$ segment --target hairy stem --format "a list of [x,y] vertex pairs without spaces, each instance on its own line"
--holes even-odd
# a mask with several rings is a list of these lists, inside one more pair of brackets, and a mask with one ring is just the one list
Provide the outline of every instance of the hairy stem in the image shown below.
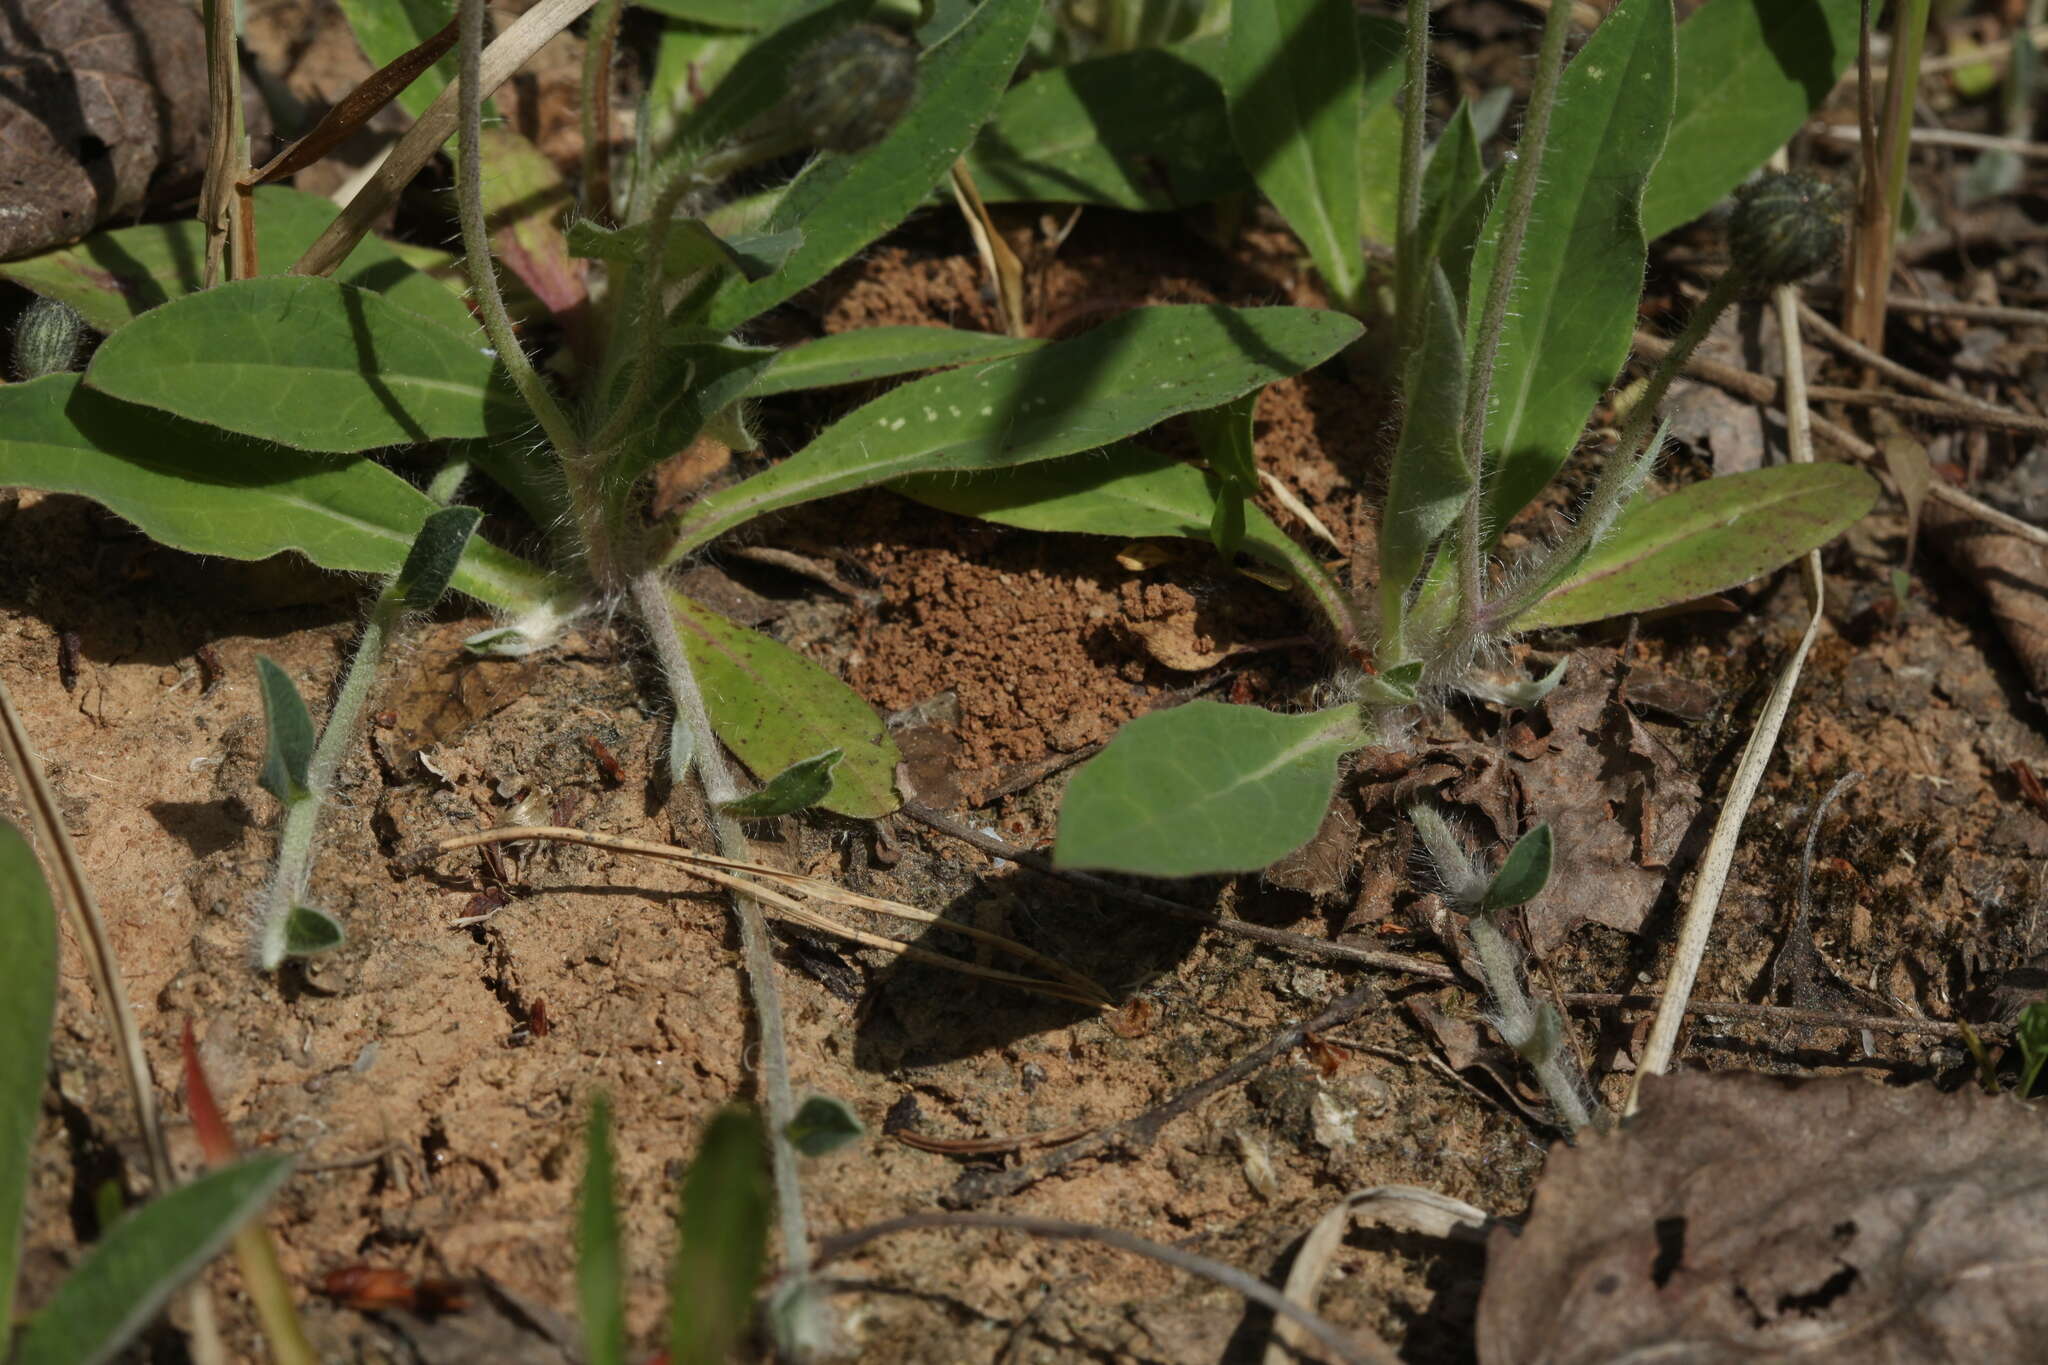
[[1414,259],[1420,227],[1423,167],[1425,145],[1429,40],[1428,26],[1429,0],[1408,0],[1403,101],[1403,135],[1399,172],[1396,267],[1399,319],[1404,334],[1412,339],[1416,326],[1419,288],[1410,283],[1421,279],[1426,263]]
[[601,0],[588,27],[581,80],[580,128],[583,144],[580,196],[583,215],[607,226],[613,221],[611,160],[610,73],[624,0]]
[[1595,1122],[1584,1098],[1583,1086],[1565,1052],[1554,1037],[1547,1039],[1539,1008],[1527,994],[1516,950],[1488,912],[1471,914],[1467,925],[1497,1017],[1498,1028],[1505,1041],[1530,1063],[1544,1091],[1568,1127],[1576,1133]]
[[631,430],[643,410],[651,390],[664,313],[665,275],[663,265],[667,239],[683,198],[698,183],[688,174],[675,176],[657,198],[650,213],[646,258],[629,272],[627,286],[621,290],[622,297],[638,288],[638,311],[614,330],[615,338],[631,329],[633,340],[627,348],[632,371],[626,394],[590,443],[595,452],[610,452]]
[[[752,898],[734,892],[732,902],[740,931],[750,1000],[760,1031],[759,1071],[770,1132],[771,1162],[788,1279],[800,1281],[810,1272],[811,1252],[795,1154],[784,1133],[795,1111],[780,997],[764,912]],[[749,846],[740,821],[721,810],[739,794],[710,723],[702,694],[676,628],[668,591],[658,572],[636,574],[627,585],[628,596],[655,651],[676,708],[678,727],[688,735],[693,762],[708,806],[717,850],[722,857],[747,858]]]
[[1474,621],[1484,606],[1484,567],[1489,543],[1484,522],[1486,495],[1484,441],[1500,340],[1518,280],[1519,262],[1532,211],[1570,25],[1571,3],[1553,3],[1549,8],[1537,60],[1527,112],[1506,187],[1506,207],[1471,358],[1461,422],[1461,444],[1472,487],[1464,508],[1459,550],[1461,621]]

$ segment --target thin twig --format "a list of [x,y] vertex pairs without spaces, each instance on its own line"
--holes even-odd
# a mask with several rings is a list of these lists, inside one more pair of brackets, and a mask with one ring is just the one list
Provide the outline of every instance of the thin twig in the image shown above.
[[[1682,1011],[1689,1016],[1721,1017],[1765,1023],[1795,1023],[1851,1030],[1950,1037],[1961,1037],[1966,1026],[1959,1023],[1881,1015],[1859,1014],[1759,1003],[1716,1001],[1688,1001]],[[1663,995],[1626,995],[1611,993],[1581,992],[1564,994],[1563,1000],[1573,1007],[1591,1009],[1657,1010],[1663,1004]],[[2004,1037],[2012,1030],[1988,1026],[1969,1026],[1981,1036]]]
[[1291,1301],[1273,1287],[1233,1266],[1110,1228],[1079,1223],[1000,1213],[923,1213],[899,1217],[824,1239],[820,1244],[819,1264],[840,1259],[873,1240],[904,1231],[976,1228],[1022,1232],[1037,1237],[1091,1241],[1155,1260],[1218,1284],[1298,1324],[1349,1365],[1395,1365],[1396,1359],[1389,1347],[1358,1330],[1343,1331],[1315,1313]]
[[1812,386],[1809,391],[1811,400],[1883,408],[1925,416],[1951,425],[2013,431],[2048,436],[2048,419],[1974,402],[1965,405],[1946,399],[1915,396],[1877,389],[1858,389],[1835,386]]
[[1818,335],[1822,341],[1855,360],[1902,385],[1961,406],[1983,409],[1991,413],[2002,413],[1997,406],[1966,391],[1941,382],[1893,360],[1858,341],[1802,301],[1798,310],[1799,321]]
[[[2048,145],[2019,138],[1936,128],[1916,128],[1911,131],[1910,140],[1912,144],[1986,151],[2004,151],[2026,159],[2048,160]],[[1815,131],[1832,140],[1854,143],[1860,138],[1859,130],[1853,125],[1830,125],[1819,125]]]

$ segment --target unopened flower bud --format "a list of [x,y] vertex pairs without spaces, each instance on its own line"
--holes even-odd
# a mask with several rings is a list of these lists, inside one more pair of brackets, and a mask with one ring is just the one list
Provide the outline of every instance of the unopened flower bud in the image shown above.
[[19,318],[14,338],[13,359],[16,372],[23,382],[54,374],[70,372],[75,366],[85,337],[86,327],[82,316],[68,304],[53,298],[37,297]]
[[792,63],[789,74],[790,93],[779,113],[799,127],[810,146],[841,152],[857,152],[883,139],[914,98],[917,85],[917,53],[906,40],[883,28],[862,23],[815,43]]
[[1728,243],[1733,268],[1743,274],[1749,286],[1757,291],[1794,283],[1835,264],[1840,252],[1844,211],[1843,197],[1837,187],[1808,173],[1769,172],[1739,189],[1728,227]]

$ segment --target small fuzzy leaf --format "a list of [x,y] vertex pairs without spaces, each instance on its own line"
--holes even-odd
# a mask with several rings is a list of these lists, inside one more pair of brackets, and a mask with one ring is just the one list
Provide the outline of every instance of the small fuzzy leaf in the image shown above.
[[57,967],[55,906],[33,850],[15,825],[0,819],[0,939],[8,948],[0,957],[0,1107],[0,1322],[11,1322],[31,1159],[40,1113],[50,1030],[54,1016]]
[[1624,510],[1609,538],[1583,559],[1569,579],[1512,626],[1518,630],[1579,624],[1685,602],[1732,588],[1779,567],[1827,543],[1870,510],[1880,492],[1876,481],[1860,468],[1824,463],[1779,466],[1710,479]]
[[[780,268],[801,242],[803,234],[794,230],[726,242],[698,219],[677,219],[671,226],[663,244],[663,268],[667,274],[679,277],[715,267],[732,267],[747,281],[761,280]],[[584,219],[570,225],[566,238],[572,255],[624,264],[640,264],[646,257],[651,245],[651,230],[645,223],[614,230],[604,229]]]
[[621,1228],[614,1189],[614,1165],[609,1133],[609,1106],[602,1093],[593,1097],[586,1132],[586,1166],[578,1197],[576,1280],[588,1365],[624,1365],[627,1353],[624,1293],[625,1270]]
[[1406,334],[1411,334],[1429,291],[1430,271],[1439,266],[1445,271],[1460,307],[1453,317],[1462,317],[1463,291],[1470,272],[1470,253],[1474,244],[1470,234],[1453,234],[1453,224],[1479,220],[1478,203],[1487,179],[1470,102],[1461,102],[1438,138],[1423,173],[1421,215],[1412,247],[1401,263],[1401,299],[1397,308]]
[[476,508],[456,506],[433,513],[426,519],[393,584],[408,609],[422,611],[432,608],[445,593],[471,537],[483,516]]
[[865,1128],[850,1106],[837,1098],[814,1094],[803,1102],[784,1130],[785,1138],[804,1156],[814,1158],[824,1156],[857,1140],[865,1133]]
[[728,1107],[715,1114],[707,1127],[684,1182],[679,1219],[679,1246],[670,1277],[669,1365],[722,1365],[751,1320],[754,1293],[764,1267],[771,1210],[771,1192],[765,1164],[766,1131],[750,1108]]
[[834,769],[845,756],[841,749],[833,749],[793,764],[779,772],[757,791],[727,803],[722,808],[725,813],[743,818],[769,818],[801,811],[820,804],[832,790]]
[[335,453],[524,429],[530,419],[492,356],[477,340],[436,325],[376,294],[319,277],[287,276],[234,281],[154,308],[115,333],[100,347],[87,374],[88,385],[110,396],[297,449]]
[[1203,700],[1140,717],[1124,726],[1105,750],[1076,774],[1061,806],[1054,858],[1063,867],[1179,877],[1262,869],[1306,843],[1318,830],[1334,793],[1341,757],[1364,742],[1358,715],[1349,706],[1296,716]]
[[201,1176],[162,1195],[120,1218],[62,1283],[21,1334],[10,1365],[97,1365],[110,1359],[150,1321],[171,1293],[210,1262],[242,1224],[255,1215],[290,1173],[290,1159],[279,1156],[254,1157]]
[[1549,824],[1542,824],[1522,835],[1517,841],[1487,887],[1479,907],[1481,913],[1491,913],[1526,903],[1541,893],[1549,881],[1553,857],[1553,837]]
[[302,697],[284,670],[265,655],[257,658],[260,691],[266,716],[267,744],[266,760],[260,778],[261,785],[282,803],[288,805],[308,798],[308,772],[315,741],[313,722]]
[[308,957],[337,948],[346,940],[340,923],[324,912],[307,905],[300,904],[292,907],[288,913],[285,928],[285,954],[289,957]]
[[1049,342],[939,327],[897,326],[858,329],[781,350],[748,391],[748,397],[762,397],[786,392],[864,382],[919,371],[1001,359],[1044,348]]

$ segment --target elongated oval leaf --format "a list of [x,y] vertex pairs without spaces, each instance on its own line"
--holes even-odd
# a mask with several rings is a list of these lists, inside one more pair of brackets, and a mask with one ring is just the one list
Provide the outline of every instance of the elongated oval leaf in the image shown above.
[[753,1297],[764,1265],[772,1203],[765,1157],[766,1132],[753,1110],[735,1106],[720,1111],[711,1119],[684,1181],[679,1222],[679,1244],[670,1279],[671,1304],[669,1354],[672,1365],[720,1365],[752,1318]]
[[[292,549],[324,568],[389,575],[399,569],[435,502],[384,467],[363,459],[342,460],[269,447],[114,400],[83,387],[76,375],[57,375],[30,383],[0,386],[0,484],[85,496],[105,506],[162,544],[191,552],[251,561]],[[540,569],[473,537],[451,583],[456,590],[493,605],[532,610],[556,595],[558,588]]]
[[755,774],[775,774],[832,748],[846,755],[833,770],[831,791],[821,801],[823,808],[856,818],[875,819],[898,808],[894,770],[902,755],[872,707],[846,684],[805,657],[766,636],[738,626],[690,599],[671,593],[677,626],[717,734]]
[[49,1038],[54,1014],[57,966],[55,909],[33,850],[15,825],[0,819],[0,939],[9,949],[0,959],[0,1321],[11,1321],[31,1154],[40,1113]]
[[[150,308],[200,289],[205,251],[205,227],[190,216],[94,234],[72,246],[0,265],[0,277],[73,305],[98,332],[110,333]],[[365,236],[332,278],[369,290],[461,334],[481,333],[456,293],[404,261],[386,242]],[[313,243],[338,214],[337,206],[323,197],[280,186],[262,186],[254,191],[259,265],[271,273],[283,272]]]
[[1300,238],[1339,302],[1353,304],[1364,272],[1360,235],[1360,144],[1364,72],[1351,0],[1236,0],[1232,7],[1228,65],[1223,82],[1232,136],[1253,178]]
[[447,590],[463,554],[483,514],[471,507],[449,507],[428,515],[396,577],[395,588],[409,610],[424,611],[434,606]]
[[209,1262],[242,1224],[255,1215],[289,1174],[290,1160],[279,1155],[251,1158],[211,1172],[154,1199],[118,1220],[26,1326],[11,1365],[96,1365],[113,1357],[155,1314],[171,1293]]
[[864,382],[919,371],[1005,358],[1041,348],[1050,343],[1041,340],[926,326],[890,326],[859,329],[804,343],[779,352],[748,391],[748,397],[760,397],[792,391]]
[[[672,223],[663,244],[663,270],[677,277],[716,267],[732,267],[748,281],[763,279],[781,267],[801,241],[801,233],[795,230],[727,242],[698,219],[679,219]],[[651,247],[651,230],[646,223],[619,229],[605,229],[583,219],[569,225],[566,238],[569,251],[576,256],[629,264],[644,262]]]
[[1876,480],[1863,470],[1842,464],[1805,464],[1774,467],[1710,479],[1625,510],[1608,540],[1589,554],[1567,582],[1547,596],[1515,628],[1529,629],[1589,622],[1691,600],[1736,586],[1824,545],[1869,511],[1880,492]]
[[[1644,186],[1661,153],[1672,107],[1675,57],[1672,0],[1620,0],[1572,62],[1561,81],[1541,169],[1541,181],[1521,260],[1521,274],[1501,336],[1485,445],[1497,468],[1489,496],[1488,525],[1499,530],[1550,480],[1572,451],[1594,405],[1627,358],[1641,292],[1646,249],[1640,214]],[[1508,203],[1496,197],[1474,259],[1467,322],[1467,348],[1480,344],[1475,332]]]
[[136,319],[102,344],[87,375],[90,386],[111,396],[296,449],[344,453],[440,438],[476,437],[523,428],[529,420],[515,394],[503,383],[494,358],[473,339],[439,327],[373,293],[322,278],[290,276],[241,280],[173,301]]
[[780,271],[757,283],[730,281],[712,300],[704,319],[714,330],[729,331],[809,286],[910,214],[962,153],[1005,89],[1041,7],[1041,0],[985,0],[966,21],[919,61],[919,97],[882,142],[858,154],[827,153],[811,163],[785,193],[765,229],[769,232],[800,229],[804,241]]
[[1211,407],[1323,361],[1359,334],[1358,323],[1338,313],[1293,308],[1234,309],[1217,306],[1177,306],[1139,309],[1076,339],[975,368],[935,375],[904,385],[848,415],[782,464],[698,503],[680,521],[675,557],[763,513],[917,473],[979,470],[1032,462],[1102,446],[1184,412]]
[[722,808],[725,813],[747,819],[771,818],[808,809],[824,801],[833,788],[833,770],[844,757],[844,750],[833,749],[791,765],[773,776],[757,791],[726,803]]
[[1172,877],[1256,870],[1270,865],[1314,837],[1337,785],[1339,759],[1364,742],[1357,713],[1349,706],[1295,716],[1204,700],[1140,717],[1122,728],[1109,746],[1074,777],[1062,804],[1053,856],[1060,866]]
[[1665,154],[1653,173],[1643,200],[1643,230],[1652,239],[1701,215],[1758,168],[1821,105],[1856,53],[1861,0],[1709,0],[1678,29],[1676,102]]
[[1412,341],[1404,367],[1405,411],[1389,471],[1387,495],[1380,520],[1380,613],[1391,655],[1400,655],[1406,598],[1430,548],[1460,515],[1472,487],[1472,475],[1460,448],[1459,433],[1466,374],[1464,343],[1458,324],[1456,300],[1448,275],[1440,264],[1430,267],[1426,290],[1417,299],[1422,312],[1411,324]]
[[314,725],[300,692],[282,668],[266,656],[257,657],[260,690],[266,718],[266,757],[259,783],[280,802],[289,805],[309,796],[309,766],[315,743]]
[[1549,824],[1540,824],[1519,838],[1488,885],[1480,904],[1480,911],[1489,913],[1523,904],[1533,899],[1543,891],[1550,878],[1553,856],[1553,836]]
[[1462,101],[1436,141],[1423,175],[1420,219],[1412,246],[1400,262],[1401,297],[1397,309],[1406,336],[1412,336],[1427,293],[1431,269],[1441,267],[1444,271],[1461,306],[1470,267],[1471,238],[1454,239],[1451,228],[1458,222],[1478,218],[1472,209],[1486,178],[1470,104]]
[[625,1365],[627,1336],[625,1318],[625,1268],[620,1221],[616,1201],[608,1102],[601,1093],[592,1098],[586,1130],[586,1165],[578,1196],[576,1275],[586,1357],[591,1365]]

